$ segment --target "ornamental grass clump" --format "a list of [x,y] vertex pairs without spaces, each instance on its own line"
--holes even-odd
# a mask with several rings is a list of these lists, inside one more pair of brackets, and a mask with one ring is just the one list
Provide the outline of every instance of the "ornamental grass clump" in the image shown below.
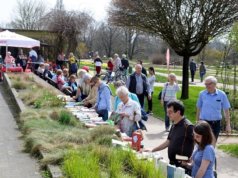
[[21,98],[25,105],[29,106],[30,107],[34,106],[35,102],[38,98],[42,96],[42,92],[40,91],[35,90],[37,89],[31,89],[27,88],[27,89],[20,93],[19,92],[19,97]]
[[47,118],[41,119],[37,118],[37,119],[32,118],[25,120],[22,124],[22,130],[25,134],[24,139],[25,137],[25,141],[24,148],[25,146],[25,151],[30,153],[33,155],[38,155],[39,151],[47,152],[50,159],[44,160],[45,163],[48,162],[56,164],[56,163],[60,163],[63,159],[64,154],[57,154],[57,156],[54,156],[57,149],[60,153],[60,150],[73,149],[77,149],[81,145],[90,143],[90,137],[89,130],[84,128],[74,127],[75,126],[61,124],[57,121]]
[[95,138],[95,143],[99,145],[102,145],[110,147],[112,146],[112,139],[117,139],[119,138],[115,135],[103,135],[101,136],[96,139]]
[[68,149],[70,148],[66,147],[65,149],[56,149],[52,152],[48,152],[44,153],[44,157],[40,160],[40,164],[43,166],[45,166],[49,164],[54,165],[60,165],[63,161],[63,159],[68,152]]
[[78,122],[75,118],[76,117],[72,115],[72,113],[66,110],[61,110],[59,116],[59,122],[62,124],[69,125],[73,125],[73,126],[77,125],[77,121]]
[[99,137],[108,136],[106,135],[111,135],[115,134],[115,128],[113,126],[103,125],[98,127],[97,127],[90,131],[90,135],[92,140],[95,140],[99,138]]
[[120,157],[120,154],[116,154],[120,151],[117,149],[113,149],[115,150],[111,150],[111,155],[110,153],[109,161],[108,170],[110,177],[117,178],[123,177],[122,175],[124,174],[125,176],[125,174],[123,170],[123,165],[121,161],[119,155]]
[[18,81],[14,81],[12,85],[12,87],[16,89],[17,90],[22,90],[27,88],[26,84],[27,86],[27,83],[26,82]]
[[73,178],[84,178],[88,177],[96,178],[100,178],[100,170],[99,163],[98,159],[91,154],[90,153],[84,154],[79,154],[79,153],[75,151],[70,151],[66,156],[64,160],[63,169],[63,170],[66,175],[66,177]]
[[[161,178],[163,177],[159,170],[155,168],[155,163],[145,160],[138,160],[134,153],[129,151],[125,151],[120,148],[111,148],[104,146],[91,145],[87,146],[80,147],[77,151],[74,151],[74,154],[68,153],[65,157],[63,164],[63,170],[66,177],[73,177],[78,175],[80,171],[86,172],[91,169],[88,167],[80,168],[82,163],[75,161],[82,157],[84,158],[88,158],[92,157],[98,161],[96,162],[91,162],[91,167],[93,163],[95,166],[99,165],[100,172],[97,173],[96,177],[100,176],[114,178],[134,178],[138,177],[149,178],[153,177],[154,178]],[[81,159],[79,161],[87,161]],[[70,154],[70,160],[68,159]],[[83,169],[89,169],[87,170],[81,170]]]
[[47,91],[42,91],[40,94],[40,96],[36,98],[34,104],[35,108],[42,108],[42,107],[46,108],[59,107],[63,106],[63,102],[56,96],[55,95],[53,92]]

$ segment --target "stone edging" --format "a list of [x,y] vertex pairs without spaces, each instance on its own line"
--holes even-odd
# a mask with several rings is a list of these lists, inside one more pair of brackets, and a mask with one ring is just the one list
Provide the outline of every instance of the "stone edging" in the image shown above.
[[[18,111],[16,111],[20,113],[23,112],[26,108],[24,104],[20,98],[19,99],[18,94],[15,88],[12,88],[12,84],[6,72],[5,74],[4,72],[3,79],[4,77],[3,82],[4,86],[6,86],[9,91],[9,93],[14,100],[16,107],[17,105]],[[60,170],[59,166],[51,165],[46,165],[47,169],[50,173],[52,178],[62,178],[64,177],[61,170]],[[39,81],[38,78],[41,79],[37,76],[33,75],[35,80]],[[41,156],[44,157],[44,153],[40,150],[39,151]],[[59,92],[62,94],[60,91],[56,93],[60,93]],[[54,88],[50,85],[53,89],[56,89]],[[41,83],[42,85],[42,82],[38,82]],[[49,85],[50,84],[46,83],[47,84]]]
[[9,88],[9,92],[11,96],[14,100],[18,109],[18,112],[21,112],[25,110],[25,106],[21,99],[18,96],[18,94],[15,88],[12,88],[12,84],[7,74],[8,73],[4,73],[3,78],[4,76],[3,83],[7,88],[8,90]]

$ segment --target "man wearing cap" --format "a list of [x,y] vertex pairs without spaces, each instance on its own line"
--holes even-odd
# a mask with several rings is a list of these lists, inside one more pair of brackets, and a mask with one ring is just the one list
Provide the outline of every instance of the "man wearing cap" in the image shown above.
[[209,76],[205,78],[205,82],[206,90],[201,91],[197,102],[197,113],[196,115],[197,121],[202,120],[204,120],[208,122],[211,127],[216,138],[217,139],[219,135],[221,128],[222,111],[223,109],[225,119],[226,121],[226,129],[227,133],[231,133],[230,118],[230,111],[229,113],[230,104],[228,99],[226,95],[223,91],[216,88],[217,80],[214,76]]

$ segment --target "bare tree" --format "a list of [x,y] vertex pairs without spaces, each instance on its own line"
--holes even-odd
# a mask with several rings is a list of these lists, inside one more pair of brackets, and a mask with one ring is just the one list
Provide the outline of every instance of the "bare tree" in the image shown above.
[[113,53],[119,53],[120,49],[121,38],[120,37],[122,33],[121,34],[121,29],[118,27],[107,25],[109,24],[102,23],[99,27],[97,31],[98,35],[97,39],[96,39],[98,43],[102,46],[102,50],[106,53],[104,54],[109,57],[112,56]]
[[17,4],[15,8],[14,9],[15,18],[13,20],[10,24],[13,28],[31,30],[37,30],[41,29],[41,18],[45,15],[46,11],[46,6],[42,1],[38,0],[17,0]]
[[125,26],[138,29],[147,32],[158,35],[170,45],[170,46],[178,55],[183,56],[183,70],[182,93],[181,98],[186,100],[189,96],[188,79],[189,73],[188,75],[189,58],[198,54],[211,39],[227,30],[232,25],[234,21],[238,19],[238,0],[199,0],[201,1],[193,0],[112,0],[111,7],[109,13],[109,18],[110,22],[119,26]]
[[56,43],[57,49],[57,53],[61,52],[62,51],[67,47],[66,53],[73,52],[75,52],[77,48],[78,43],[79,35],[81,35],[82,29],[86,28],[89,23],[91,22],[92,18],[87,13],[75,11],[69,11],[57,9],[53,9],[44,17],[44,21],[47,25],[47,29],[57,32],[57,39]]
[[136,46],[138,43],[138,39],[140,34],[139,31],[131,28],[123,28],[124,32],[125,40],[125,53],[128,54],[128,58],[131,60],[132,60],[136,50]]
[[95,40],[95,38],[97,30],[97,25],[95,21],[96,20],[92,20],[87,27],[86,29],[85,27],[82,31],[82,34],[81,39],[86,45],[89,51],[93,51],[94,44]]
[[63,0],[57,0],[55,5],[55,9],[58,10],[65,10]]

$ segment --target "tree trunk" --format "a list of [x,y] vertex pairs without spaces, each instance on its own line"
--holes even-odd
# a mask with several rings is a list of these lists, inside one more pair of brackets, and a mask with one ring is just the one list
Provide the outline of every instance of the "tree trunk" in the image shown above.
[[189,57],[191,56],[186,56],[186,54],[183,58],[183,69],[182,73],[183,71],[182,82],[182,90],[181,99],[188,99],[189,97],[189,72],[188,74],[189,70],[188,71],[189,63]]

